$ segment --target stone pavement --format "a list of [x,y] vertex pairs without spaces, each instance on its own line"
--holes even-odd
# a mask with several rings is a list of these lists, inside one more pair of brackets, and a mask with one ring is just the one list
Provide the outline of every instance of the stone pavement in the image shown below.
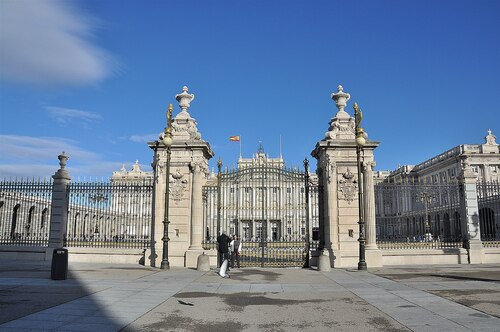
[[0,264],[0,331],[314,331],[500,331],[500,265],[415,266],[371,269],[367,272],[334,268],[331,272],[321,272],[311,269],[258,269],[254,268],[232,269],[230,279],[220,278],[214,271],[200,272],[190,269],[174,268],[167,271],[135,265],[97,264],[70,264],[67,280],[58,281],[50,279],[50,265],[40,262],[19,262],[2,260]]

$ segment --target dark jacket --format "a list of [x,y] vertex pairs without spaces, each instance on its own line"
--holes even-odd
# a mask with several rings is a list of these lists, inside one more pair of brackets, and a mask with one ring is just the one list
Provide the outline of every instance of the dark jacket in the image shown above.
[[218,251],[222,253],[228,253],[229,244],[231,241],[231,239],[226,234],[222,234],[217,237],[218,247]]

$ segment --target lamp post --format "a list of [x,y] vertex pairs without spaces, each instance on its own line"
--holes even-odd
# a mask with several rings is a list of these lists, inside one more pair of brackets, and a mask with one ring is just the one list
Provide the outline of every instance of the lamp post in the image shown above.
[[167,115],[167,126],[163,135],[162,141],[166,149],[167,156],[166,163],[166,173],[165,177],[166,187],[165,194],[164,217],[163,223],[164,227],[164,231],[162,240],[163,242],[163,251],[161,264],[160,269],[169,269],[170,267],[168,256],[168,246],[169,238],[168,234],[169,220],[169,190],[170,170],[171,148],[173,141],[171,135],[171,131],[172,111],[173,109],[172,104],[169,104]]
[[309,178],[310,180],[309,171],[309,163],[307,158],[303,160],[304,166],[305,174],[304,172],[305,188],[305,192],[306,214],[306,226],[305,239],[306,255],[305,259],[304,268],[309,268],[310,248],[310,240],[309,223],[310,225],[309,215],[310,211],[309,206]]
[[364,206],[363,201],[363,181],[361,167],[362,169],[362,164],[361,155],[363,151],[363,147],[366,142],[365,134],[363,129],[360,125],[362,118],[362,111],[358,107],[357,103],[354,103],[355,127],[355,134],[356,152],[357,162],[358,184],[358,210],[359,222],[358,220],[359,228],[359,255],[358,270],[367,270],[367,266],[365,258],[365,244],[366,240],[365,235]]
[[424,218],[425,222],[425,236],[424,238],[426,242],[432,241],[432,237],[430,223],[428,211],[428,207],[432,200],[436,197],[435,193],[431,193],[424,191],[423,191],[418,194],[417,198],[423,203],[424,207],[425,214]]
[[[218,169],[217,178],[217,225],[217,230],[216,239],[220,234],[221,236],[221,173],[222,165],[223,165],[222,161],[219,156],[219,158],[217,164]],[[217,262],[217,266],[220,267],[222,263],[221,258],[219,253],[218,252],[217,258],[218,258]]]

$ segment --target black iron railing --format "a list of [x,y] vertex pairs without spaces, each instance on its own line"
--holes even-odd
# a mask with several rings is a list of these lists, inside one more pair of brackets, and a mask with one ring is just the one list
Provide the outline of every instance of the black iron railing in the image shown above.
[[0,245],[31,246],[47,246],[49,237],[50,225],[50,214],[52,195],[52,179],[22,179],[20,180],[6,180],[0,181]]
[[153,186],[151,181],[146,181],[139,183],[87,182],[71,183],[69,187],[69,202],[68,223],[66,237],[66,245],[72,247],[130,248],[147,248],[150,243],[152,216],[152,208]]

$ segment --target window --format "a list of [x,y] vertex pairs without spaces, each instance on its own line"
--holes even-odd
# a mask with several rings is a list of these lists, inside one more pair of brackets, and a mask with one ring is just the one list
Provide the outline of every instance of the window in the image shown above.
[[256,227],[256,235],[257,239],[261,239],[263,235],[263,231],[262,226],[261,224],[257,224]]
[[494,166],[490,166],[490,171],[491,173],[495,173],[496,175],[497,171],[497,166],[493,165]]
[[479,169],[478,165],[472,165],[471,168],[472,172],[477,174],[479,170]]
[[312,240],[314,241],[318,241],[319,239],[319,227],[313,227],[312,230]]

